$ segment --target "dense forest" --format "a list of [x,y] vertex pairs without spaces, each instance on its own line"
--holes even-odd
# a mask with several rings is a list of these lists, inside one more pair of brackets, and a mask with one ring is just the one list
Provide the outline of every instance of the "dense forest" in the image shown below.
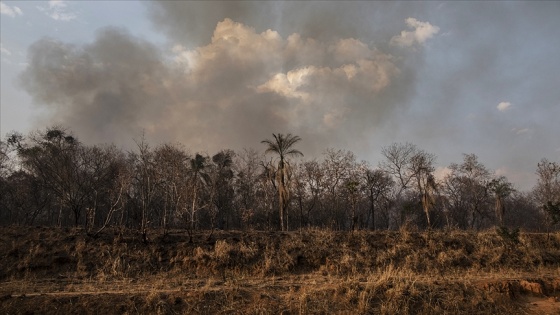
[[384,160],[376,166],[357,159],[352,152],[327,148],[320,159],[305,159],[299,136],[278,134],[255,145],[260,151],[250,149],[236,151],[225,149],[211,155],[191,152],[181,144],[168,143],[153,147],[143,137],[135,141],[136,149],[128,151],[112,145],[85,145],[64,128],[56,126],[24,135],[16,132],[8,134],[0,144],[0,225],[82,226],[88,233],[97,234],[107,227],[134,228],[147,237],[150,229],[185,229],[191,233],[197,230],[293,230],[310,227],[327,228],[337,230],[371,230],[409,228],[422,229],[485,229],[495,226],[521,228],[527,231],[549,231],[558,227],[560,219],[560,163],[543,159],[535,164],[538,181],[530,192],[517,191],[506,177],[498,176],[480,162],[475,154],[464,154],[463,160],[448,166],[449,172],[441,178],[434,177],[436,156],[409,143],[396,143],[380,149]]

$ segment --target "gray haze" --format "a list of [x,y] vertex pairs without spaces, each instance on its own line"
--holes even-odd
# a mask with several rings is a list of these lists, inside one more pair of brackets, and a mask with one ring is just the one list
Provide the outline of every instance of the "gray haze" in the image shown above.
[[462,153],[475,153],[490,167],[525,188],[531,185],[536,164],[541,157],[558,159],[560,152],[560,91],[558,83],[560,43],[560,4],[556,2],[289,2],[195,2],[164,1],[148,3],[148,10],[155,29],[166,35],[168,44],[158,46],[116,27],[101,28],[93,42],[81,45],[46,38],[37,42],[28,49],[28,65],[21,77],[21,84],[39,106],[48,108],[52,115],[40,123],[62,123],[86,143],[114,142],[126,146],[143,132],[151,142],[181,142],[192,151],[214,152],[224,148],[260,147],[259,141],[277,132],[297,134],[303,138],[300,149],[311,158],[329,147],[353,150],[360,157],[375,162],[382,146],[395,142],[411,142],[437,155],[440,166],[460,161]]

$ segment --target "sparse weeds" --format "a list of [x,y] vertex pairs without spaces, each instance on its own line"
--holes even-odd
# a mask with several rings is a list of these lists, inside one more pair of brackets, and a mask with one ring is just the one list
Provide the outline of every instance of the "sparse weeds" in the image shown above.
[[502,240],[505,246],[509,249],[519,244],[520,242],[519,236],[520,232],[519,228],[509,229],[507,227],[501,226],[496,229],[496,233],[499,235]]

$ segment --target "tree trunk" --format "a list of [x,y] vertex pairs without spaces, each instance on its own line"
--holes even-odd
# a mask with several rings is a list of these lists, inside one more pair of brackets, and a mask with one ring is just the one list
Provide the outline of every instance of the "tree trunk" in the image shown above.
[[505,211],[505,207],[504,205],[501,197],[497,197],[496,200],[496,206],[495,204],[496,209],[496,213],[500,226],[503,226],[504,224],[503,219]]
[[195,210],[196,205],[197,193],[196,184],[195,187],[193,194],[193,198],[191,214],[190,226],[190,230],[193,231],[194,231],[195,223],[194,225],[195,219],[195,214],[196,208]]
[[422,197],[422,201],[423,209],[425,213],[427,221],[428,228],[431,228],[430,216],[429,212],[431,207],[431,202],[429,194],[427,191],[425,191]]
[[284,220],[287,203],[287,192],[285,182],[285,168],[284,161],[281,159],[279,162],[277,172],[277,185],[279,201],[279,210],[281,230],[285,232],[286,228]]

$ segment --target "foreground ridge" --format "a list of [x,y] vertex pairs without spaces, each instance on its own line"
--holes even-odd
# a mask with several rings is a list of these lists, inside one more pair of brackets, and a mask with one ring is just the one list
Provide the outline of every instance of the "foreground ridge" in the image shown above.
[[108,229],[95,238],[88,236],[83,230],[33,227],[0,227],[0,250],[7,255],[0,263],[0,312],[53,314],[68,313],[137,313],[185,314],[232,313],[273,313],[444,314],[508,313],[515,314],[557,314],[560,310],[560,276],[560,234],[519,233],[518,242],[513,242],[494,231],[477,232],[455,231],[418,232],[405,231],[343,232],[316,229],[293,232],[234,231],[200,232],[193,234],[193,243],[186,231],[154,232],[146,245],[138,232]]

